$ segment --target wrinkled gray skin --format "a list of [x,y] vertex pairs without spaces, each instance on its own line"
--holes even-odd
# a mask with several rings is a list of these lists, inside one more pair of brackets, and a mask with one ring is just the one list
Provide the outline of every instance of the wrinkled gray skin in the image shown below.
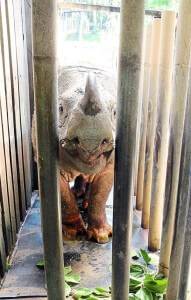
[[[86,67],[66,67],[61,70],[58,78],[59,110],[59,160],[61,177],[60,181],[62,210],[63,231],[66,236],[71,237],[75,237],[78,233],[82,233],[86,232],[88,238],[95,238],[99,243],[104,243],[108,241],[108,237],[112,232],[111,226],[107,222],[105,211],[106,202],[113,183],[114,149],[115,108],[116,102],[116,89],[115,80],[102,70]],[[84,197],[84,208],[88,210],[88,226],[86,230],[74,196],[82,196]],[[33,119],[33,131],[32,136],[34,152],[36,153],[35,126]],[[73,189],[70,189],[69,182],[77,179]]]

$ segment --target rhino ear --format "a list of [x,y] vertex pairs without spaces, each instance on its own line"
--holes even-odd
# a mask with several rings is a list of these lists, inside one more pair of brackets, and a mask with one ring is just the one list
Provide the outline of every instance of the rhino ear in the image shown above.
[[96,76],[93,72],[89,72],[86,82],[85,92],[84,96],[80,102],[80,107],[82,111],[83,111],[85,115],[89,115],[94,116],[100,112],[103,108],[103,106],[100,100],[99,94],[97,86]]

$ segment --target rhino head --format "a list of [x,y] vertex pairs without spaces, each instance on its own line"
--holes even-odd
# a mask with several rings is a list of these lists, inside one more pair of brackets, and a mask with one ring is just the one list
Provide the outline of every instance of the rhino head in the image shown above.
[[87,77],[84,95],[82,97],[77,103],[70,114],[67,124],[64,138],[60,140],[61,157],[71,164],[73,168],[82,173],[87,174],[94,174],[99,172],[104,169],[104,168],[113,155],[112,155],[114,147],[114,137],[113,133],[110,113],[106,107],[104,101],[102,101],[97,86],[96,77],[94,73],[90,72]]

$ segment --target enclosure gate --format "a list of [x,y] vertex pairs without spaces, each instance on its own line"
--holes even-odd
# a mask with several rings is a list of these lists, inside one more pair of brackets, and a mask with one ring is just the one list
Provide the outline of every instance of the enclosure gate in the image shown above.
[[21,223],[25,217],[27,208],[30,206],[31,196],[31,144],[30,131],[29,88],[29,84],[27,54],[26,27],[25,26],[25,2],[18,0],[1,0],[0,3],[0,275],[3,276],[6,266],[6,261],[15,244]]

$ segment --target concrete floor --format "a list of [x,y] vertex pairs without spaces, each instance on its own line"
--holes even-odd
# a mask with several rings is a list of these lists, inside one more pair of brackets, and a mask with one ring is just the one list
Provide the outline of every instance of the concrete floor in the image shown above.
[[[9,270],[4,279],[0,292],[0,299],[7,299],[24,298],[30,299],[30,297],[38,297],[39,300],[47,295],[45,287],[45,278],[44,271],[37,268],[36,263],[43,257],[41,228],[40,219],[40,203],[37,197],[32,207],[21,230],[17,245],[13,257],[10,270]],[[111,263],[111,251],[112,243],[111,239],[107,244],[98,244],[94,242],[88,241],[85,238],[77,241],[69,241],[64,243],[64,253],[65,265],[71,264],[73,272],[80,274],[82,279],[78,286],[89,287],[101,286],[107,288],[110,286],[111,278],[111,274],[109,270],[109,266]],[[134,213],[133,224],[133,233],[132,248],[147,248],[147,231],[140,228],[140,218]],[[112,192],[107,203],[107,214],[109,222],[112,222]]]

